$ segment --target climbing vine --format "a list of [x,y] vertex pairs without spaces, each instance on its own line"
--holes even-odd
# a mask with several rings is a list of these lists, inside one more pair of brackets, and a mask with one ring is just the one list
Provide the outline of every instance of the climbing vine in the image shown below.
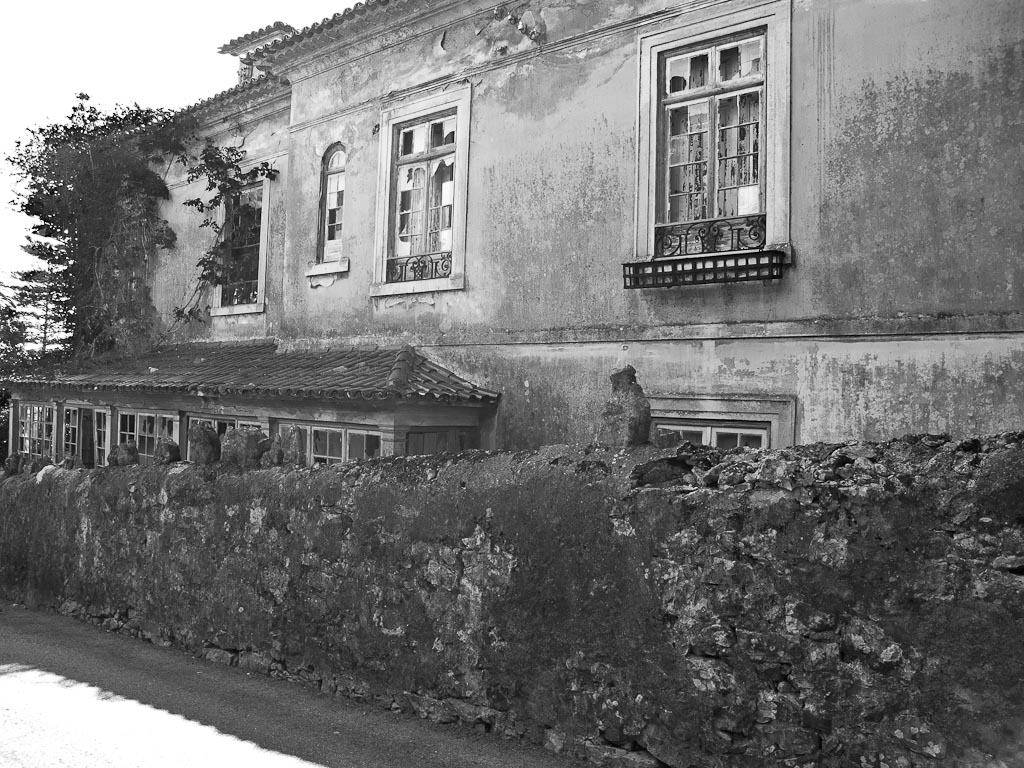
[[[211,196],[192,198],[183,202],[205,216],[199,227],[212,229],[216,235],[213,245],[204,252],[197,263],[198,277],[191,293],[183,306],[175,307],[174,314],[177,321],[202,322],[205,317],[200,305],[205,290],[211,286],[231,284],[244,277],[248,264],[244,250],[236,247],[238,243],[247,241],[250,230],[259,226],[259,212],[241,194],[243,190],[265,178],[272,179],[278,174],[266,160],[244,171],[241,164],[245,157],[245,150],[238,146],[219,146],[208,140],[187,170],[187,181],[205,180],[205,191]],[[218,214],[222,211],[226,212],[222,219]]]
[[[194,115],[132,106],[103,111],[90,104],[88,94],[79,94],[70,114],[63,121],[30,130],[8,159],[22,183],[15,205],[35,220],[23,249],[38,259],[42,266],[16,273],[14,290],[25,321],[33,328],[42,323],[43,337],[56,357],[90,357],[114,351],[129,353],[155,343],[158,324],[149,291],[156,252],[175,247],[176,233],[159,215],[160,202],[170,197],[164,178],[174,164],[184,166],[188,182],[205,181],[204,195],[184,202],[204,216],[200,225],[217,233],[213,244],[198,260],[196,281],[184,306],[174,309],[174,323],[203,320],[199,307],[206,288],[235,280],[245,265],[231,244],[245,234],[229,223],[254,220],[243,213],[240,191],[264,178],[273,178],[276,173],[266,161],[243,171],[244,147],[222,146],[200,139]],[[235,217],[219,218],[218,211],[234,206]]]

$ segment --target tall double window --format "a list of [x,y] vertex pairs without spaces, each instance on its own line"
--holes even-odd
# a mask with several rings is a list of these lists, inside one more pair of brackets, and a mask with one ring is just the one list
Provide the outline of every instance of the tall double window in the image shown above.
[[393,196],[392,237],[386,272],[387,283],[447,277],[451,272],[453,210],[456,167],[456,118],[454,112],[440,114],[399,128],[395,166],[395,192]]
[[224,266],[227,279],[220,287],[220,306],[228,307],[256,304],[259,299],[260,255],[262,238],[263,184],[259,183],[244,188],[233,194],[228,201],[225,240],[227,246]]
[[23,404],[19,405],[19,435],[18,448],[21,453],[36,457],[47,457],[52,456],[55,425],[55,411],[52,405]]
[[757,34],[663,55],[660,86],[663,115],[664,149],[663,157],[664,219],[666,223],[687,222],[763,214],[765,209],[762,139],[764,132],[764,83],[765,79],[764,34]]
[[427,98],[386,109],[382,114],[382,133],[379,188],[386,191],[378,203],[377,250],[378,258],[374,275],[374,295],[387,295],[464,288],[466,226],[468,183],[470,86],[452,88]]
[[776,279],[789,262],[790,65],[791,9],[788,0],[771,0],[754,7],[723,14],[694,9],[640,39],[641,62],[639,144],[637,260],[624,266],[625,288],[659,287],[695,283]]

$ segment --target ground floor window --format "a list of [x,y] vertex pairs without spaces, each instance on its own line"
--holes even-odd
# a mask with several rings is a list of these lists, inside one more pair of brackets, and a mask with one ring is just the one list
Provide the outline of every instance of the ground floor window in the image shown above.
[[106,450],[108,433],[109,429],[108,424],[108,412],[98,410],[94,412],[94,427],[95,433],[94,448],[95,466],[100,467],[104,466],[106,462]]
[[64,407],[63,420],[63,456],[68,457],[74,457],[79,455],[79,409],[76,407]]
[[176,441],[178,420],[176,415],[127,411],[119,412],[118,443],[134,442],[137,447],[140,459],[151,459],[155,456],[157,441],[162,438]]
[[291,423],[281,422],[278,427],[279,432],[290,427],[297,429],[300,435],[300,441],[305,442],[305,452],[309,459],[309,464],[322,464],[327,465],[360,459],[377,457],[381,455],[382,432],[359,428]]
[[678,433],[682,441],[687,441],[697,445],[709,445],[725,450],[740,447],[756,449],[769,447],[769,424],[757,423],[709,423],[696,420],[678,421],[656,420],[653,425],[656,430]]
[[211,417],[202,417],[192,416],[189,420],[191,425],[200,425],[207,426],[217,432],[218,436],[223,436],[229,429],[256,430],[264,429],[263,425],[251,417],[227,417],[223,416]]
[[55,424],[55,409],[52,405],[32,404],[20,404],[19,409],[19,452],[40,458],[52,456]]

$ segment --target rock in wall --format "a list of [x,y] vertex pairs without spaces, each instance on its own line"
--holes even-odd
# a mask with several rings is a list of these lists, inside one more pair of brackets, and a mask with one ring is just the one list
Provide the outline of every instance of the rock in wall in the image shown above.
[[5,478],[0,489],[0,584],[9,596],[53,605],[118,630],[256,671],[306,681],[326,691],[379,698],[387,706],[531,740],[611,766],[1020,766],[1024,761],[1024,434],[960,441],[923,435],[880,444],[815,445],[761,452],[693,449],[549,447],[535,452],[383,459],[319,470],[275,468],[248,472],[226,466],[117,467]]

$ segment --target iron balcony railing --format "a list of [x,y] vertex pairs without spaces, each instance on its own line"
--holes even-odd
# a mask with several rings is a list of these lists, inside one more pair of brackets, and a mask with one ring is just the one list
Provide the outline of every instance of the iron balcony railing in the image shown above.
[[624,288],[667,287],[696,284],[773,280],[781,278],[785,266],[789,263],[788,252],[781,249],[766,248],[766,218],[764,214],[663,225],[655,228],[654,257],[651,261],[623,263]]
[[388,259],[386,271],[386,282],[391,283],[426,280],[449,277],[451,273],[452,263],[452,252],[441,252]]

